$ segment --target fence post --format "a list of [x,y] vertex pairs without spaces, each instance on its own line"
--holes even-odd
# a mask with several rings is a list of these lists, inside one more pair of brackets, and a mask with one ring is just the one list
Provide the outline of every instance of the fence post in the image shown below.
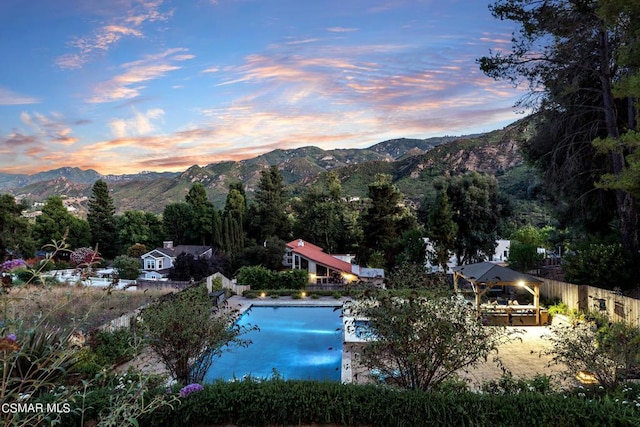
[[588,290],[589,286],[585,285],[578,285],[578,309],[581,311],[586,311],[590,309],[589,305]]

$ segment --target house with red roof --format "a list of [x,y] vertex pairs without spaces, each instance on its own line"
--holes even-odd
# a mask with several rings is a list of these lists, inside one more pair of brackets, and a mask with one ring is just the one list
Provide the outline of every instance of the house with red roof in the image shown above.
[[315,284],[345,284],[360,280],[373,281],[379,281],[381,284],[384,277],[384,269],[379,269],[363,268],[350,262],[353,257],[349,255],[332,255],[324,252],[322,248],[318,246],[301,239],[297,239],[286,244],[285,254],[283,264],[292,269],[302,269],[309,272],[309,282]]

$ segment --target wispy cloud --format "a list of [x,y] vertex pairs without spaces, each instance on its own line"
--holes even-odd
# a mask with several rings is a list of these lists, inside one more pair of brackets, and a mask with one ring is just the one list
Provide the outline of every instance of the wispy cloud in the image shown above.
[[145,113],[135,112],[133,117],[128,119],[115,119],[109,122],[109,126],[114,134],[117,138],[123,138],[130,135],[144,135],[154,131],[156,129],[152,122],[155,120],[161,120],[165,112],[161,109],[149,109]]
[[120,67],[125,71],[121,74],[116,76],[112,79],[98,84],[94,89],[94,95],[87,101],[91,103],[103,103],[131,99],[139,96],[141,91],[145,86],[140,83],[162,77],[169,72],[182,68],[174,63],[192,59],[194,55],[186,54],[187,49],[181,48],[175,48],[153,55],[149,55],[140,60],[124,64]]
[[326,29],[326,30],[330,32],[341,33],[351,32],[358,31],[358,28],[338,27],[330,27]]
[[76,51],[56,57],[55,64],[62,69],[72,69],[81,68],[91,57],[97,51],[105,52],[125,37],[143,37],[142,25],[148,22],[165,21],[171,16],[172,12],[161,13],[159,9],[163,1],[159,0],[151,1],[139,0],[124,11],[122,16],[114,17],[111,22],[102,24],[90,35],[76,37],[67,44]]
[[78,141],[78,138],[72,136],[72,129],[70,125],[61,113],[52,113],[48,116],[37,112],[32,114],[23,111],[20,116],[22,122],[30,128],[37,139],[42,142],[50,142],[56,144],[71,145]]
[[10,90],[4,87],[0,86],[0,105],[16,105],[35,104],[41,101],[37,98],[20,94]]

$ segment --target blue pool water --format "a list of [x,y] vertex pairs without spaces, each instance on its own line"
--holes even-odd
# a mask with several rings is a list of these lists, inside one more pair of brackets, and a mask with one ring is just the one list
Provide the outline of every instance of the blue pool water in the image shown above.
[[341,381],[342,340],[342,309],[330,307],[254,306],[238,320],[239,324],[257,325],[260,330],[248,332],[242,337],[253,341],[248,347],[235,347],[229,352],[224,352],[220,358],[216,358],[205,376],[205,382],[212,382],[218,379],[230,380],[235,378],[239,379],[247,375],[257,378],[268,378],[272,376],[274,368],[283,379],[303,379]]

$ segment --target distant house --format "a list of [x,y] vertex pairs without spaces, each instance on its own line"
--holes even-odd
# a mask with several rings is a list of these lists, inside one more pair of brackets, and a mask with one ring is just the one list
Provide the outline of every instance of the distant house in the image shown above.
[[[496,247],[494,253],[489,257],[485,257],[486,261],[498,264],[507,264],[511,246],[511,240],[498,239],[500,240],[496,240]],[[452,254],[447,263],[447,273],[451,275],[458,264],[456,256]],[[429,272],[442,272],[442,267],[438,265],[435,265],[427,258],[425,266]],[[432,244],[428,238],[423,238],[428,253],[432,253],[434,249]],[[538,248],[537,251],[541,254],[545,254],[546,252],[544,248]]]
[[345,284],[360,280],[375,282],[381,282],[384,278],[384,269],[378,269],[364,268],[351,263],[353,256],[349,255],[332,255],[324,252],[323,248],[298,238],[297,240],[287,243],[283,261],[283,265],[292,269],[300,269],[308,271],[309,275],[309,282],[313,284]]
[[146,253],[141,256],[142,262],[142,273],[140,278],[158,280],[167,278],[169,271],[173,266],[177,256],[184,253],[193,255],[196,258],[210,258],[212,255],[212,248],[209,246],[183,245],[173,246],[173,241],[164,241],[163,247],[154,249]]

